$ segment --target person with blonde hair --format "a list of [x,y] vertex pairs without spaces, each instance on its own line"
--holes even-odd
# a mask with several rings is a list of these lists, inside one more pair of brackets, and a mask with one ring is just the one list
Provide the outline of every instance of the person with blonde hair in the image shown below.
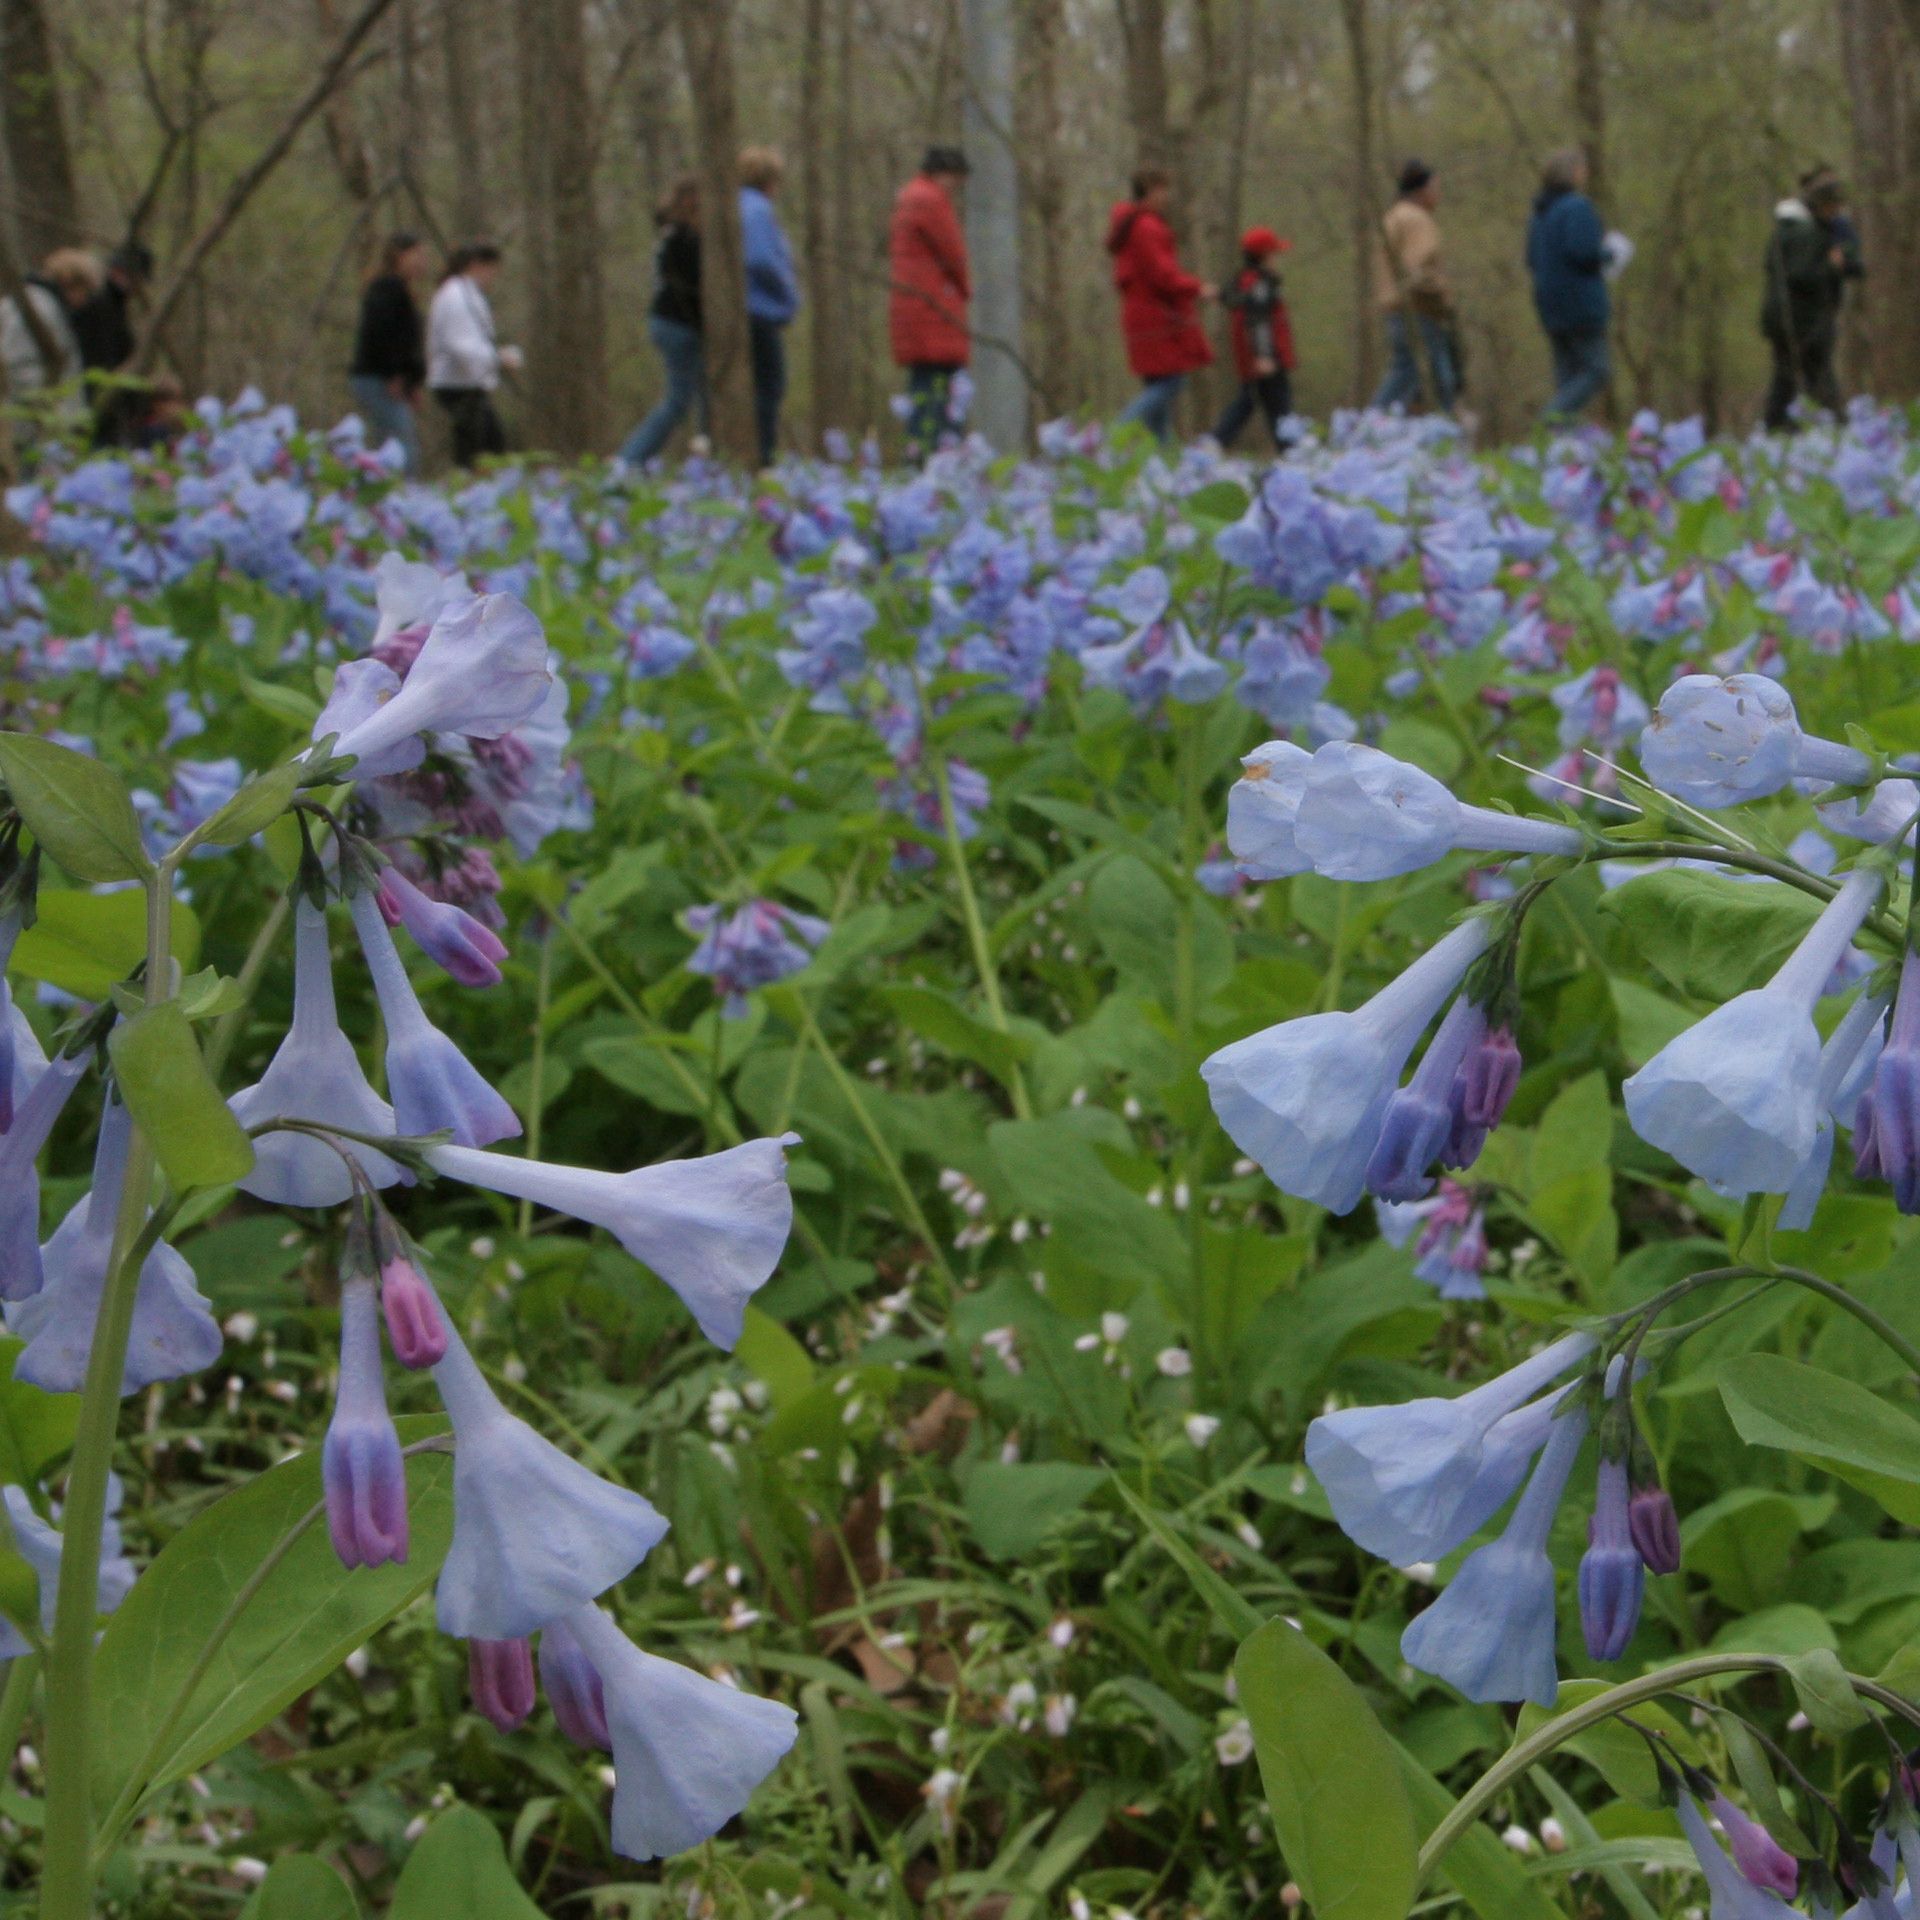
[[0,362],[5,369],[9,402],[46,426],[72,426],[85,418],[84,363],[72,317],[99,292],[104,276],[98,259],[82,249],[68,247],[49,252],[38,271],[0,306]]
[[771,465],[777,449],[780,413],[786,386],[784,331],[798,313],[800,294],[791,249],[772,202],[785,171],[779,151],[767,146],[749,146],[738,156],[739,200],[759,461],[763,467]]

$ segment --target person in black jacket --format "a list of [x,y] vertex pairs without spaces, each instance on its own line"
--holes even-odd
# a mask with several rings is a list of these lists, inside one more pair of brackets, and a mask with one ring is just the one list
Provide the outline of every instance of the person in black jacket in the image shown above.
[[108,254],[101,288],[71,317],[85,368],[109,373],[123,367],[133,358],[137,342],[130,309],[152,274],[152,252],[139,240],[130,240]]
[[660,400],[620,447],[618,459],[637,468],[658,455],[687,411],[698,405],[703,434],[707,425],[701,297],[700,193],[697,178],[686,174],[675,181],[657,210],[656,291],[649,315],[649,333],[663,361],[667,386]]
[[1864,274],[1858,234],[1845,212],[1845,187],[1831,170],[1820,166],[1801,178],[1799,194],[1777,204],[1765,262],[1761,328],[1771,347],[1775,367],[1765,406],[1765,426],[1771,433],[1790,430],[1795,394],[1804,390],[1821,407],[1838,414],[1842,403],[1834,366],[1840,312],[1846,282]]
[[397,440],[402,450],[404,472],[417,475],[422,462],[417,413],[426,372],[424,323],[413,291],[429,270],[427,247],[415,234],[400,232],[389,237],[378,253],[364,284],[349,381],[358,410],[368,430],[368,443],[375,448]]

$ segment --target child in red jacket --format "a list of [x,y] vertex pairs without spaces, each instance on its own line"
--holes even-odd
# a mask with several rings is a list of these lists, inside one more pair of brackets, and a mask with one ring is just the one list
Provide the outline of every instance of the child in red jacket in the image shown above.
[[1242,384],[1215,427],[1214,437],[1223,448],[1231,445],[1259,407],[1267,421],[1272,445],[1283,451],[1292,441],[1285,425],[1292,412],[1291,373],[1296,361],[1291,325],[1277,269],[1279,258],[1291,245],[1268,227],[1252,227],[1242,236],[1243,269],[1221,298],[1230,311],[1233,353]]

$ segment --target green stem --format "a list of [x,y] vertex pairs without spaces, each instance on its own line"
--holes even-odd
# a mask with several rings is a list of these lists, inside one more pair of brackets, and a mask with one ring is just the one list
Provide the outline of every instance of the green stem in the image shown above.
[[[54,1624],[47,1660],[46,1764],[48,1780],[39,1920],[91,1920],[93,1896],[90,1721],[102,1527],[121,1402],[121,1387],[141,1267],[164,1226],[164,1213],[147,1216],[156,1157],[143,1129],[132,1128],[106,1282],[89,1356],[69,1474]],[[170,941],[174,868],[164,861],[148,883],[146,1003],[156,1006],[173,993]]]
[[1786,1280],[1814,1291],[1852,1315],[1895,1352],[1916,1375],[1920,1377],[1920,1348],[1900,1334],[1886,1319],[1843,1287],[1807,1270],[1789,1267],[1753,1271],[1753,1277]]
[[[932,759],[947,846],[961,900],[962,914],[993,1027],[1003,1035],[1011,1034],[998,978],[953,806],[948,766],[943,756]],[[1020,1119],[1032,1119],[1032,1110],[1023,1072],[1017,1063],[1011,1064],[1008,1081],[1015,1113]]]

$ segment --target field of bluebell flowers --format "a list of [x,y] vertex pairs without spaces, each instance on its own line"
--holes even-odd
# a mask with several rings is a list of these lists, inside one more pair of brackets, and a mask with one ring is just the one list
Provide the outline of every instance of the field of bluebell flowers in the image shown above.
[[1920,1877],[1920,1288],[1920,974],[1911,909],[1920,745],[1920,443],[1891,411],[1743,445],[1657,422],[1475,456],[1443,425],[1347,417],[1273,469],[1056,426],[1023,464],[959,446],[905,475],[854,449],[765,475],[512,467],[439,487],[397,483],[382,452],[248,399],[203,409],[171,455],[54,459],[7,498],[28,540],[2,567],[0,1139],[0,1911],[57,1919],[603,1916],[1146,1920],[1908,1915]]

